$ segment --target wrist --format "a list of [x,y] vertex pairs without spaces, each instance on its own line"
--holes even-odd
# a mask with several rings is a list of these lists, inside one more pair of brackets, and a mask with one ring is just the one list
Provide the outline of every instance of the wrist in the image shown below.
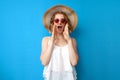
[[53,43],[54,43],[54,37],[52,35],[50,38],[50,42]]

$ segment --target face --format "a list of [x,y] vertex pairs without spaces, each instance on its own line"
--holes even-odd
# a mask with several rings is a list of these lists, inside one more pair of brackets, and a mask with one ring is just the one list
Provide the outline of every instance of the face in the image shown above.
[[64,30],[64,26],[65,28],[66,21],[63,14],[56,14],[54,20],[54,25],[56,25],[56,32],[58,33],[62,33]]

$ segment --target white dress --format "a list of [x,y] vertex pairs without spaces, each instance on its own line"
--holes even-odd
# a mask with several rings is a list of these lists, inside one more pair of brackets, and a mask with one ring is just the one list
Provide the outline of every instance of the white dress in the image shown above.
[[[69,54],[68,49],[68,45],[66,45],[62,47],[60,47],[56,45],[54,45],[54,47],[50,61],[48,65],[44,67],[43,74],[44,80],[77,80],[77,74],[75,68],[76,67],[73,67],[70,63]],[[48,44],[49,46],[49,41]]]

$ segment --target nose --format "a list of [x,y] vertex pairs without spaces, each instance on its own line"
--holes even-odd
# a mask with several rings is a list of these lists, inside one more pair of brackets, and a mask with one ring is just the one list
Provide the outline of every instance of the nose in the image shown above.
[[58,24],[61,24],[61,21],[59,21]]

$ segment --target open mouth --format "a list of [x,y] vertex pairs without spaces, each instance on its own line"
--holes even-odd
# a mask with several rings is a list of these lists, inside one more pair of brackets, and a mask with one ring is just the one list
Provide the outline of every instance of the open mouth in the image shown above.
[[61,29],[62,27],[63,26],[58,26],[58,29]]
[[57,27],[59,31],[62,31],[62,26],[59,26]]

